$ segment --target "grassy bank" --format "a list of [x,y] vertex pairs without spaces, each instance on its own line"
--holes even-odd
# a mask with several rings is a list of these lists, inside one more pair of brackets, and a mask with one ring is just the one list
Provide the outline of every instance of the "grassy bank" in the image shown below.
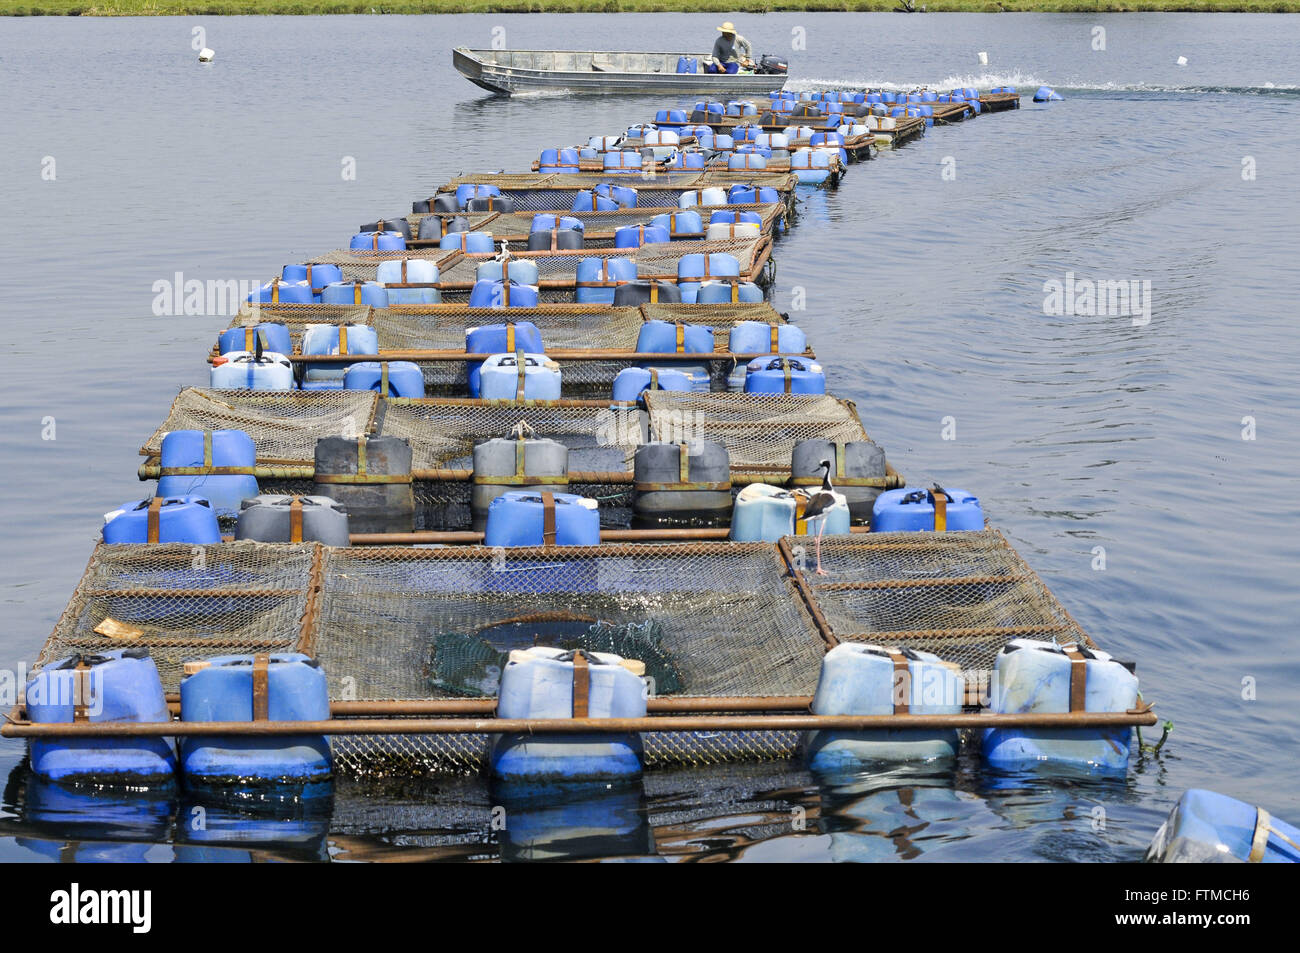
[[[144,0],[0,0],[0,14],[22,16],[61,15],[109,16],[220,15],[275,15],[575,12],[673,12],[886,11],[896,7],[896,0],[381,0]],[[917,0],[917,6],[925,5],[930,12],[1223,12],[1300,13],[1300,0]]]

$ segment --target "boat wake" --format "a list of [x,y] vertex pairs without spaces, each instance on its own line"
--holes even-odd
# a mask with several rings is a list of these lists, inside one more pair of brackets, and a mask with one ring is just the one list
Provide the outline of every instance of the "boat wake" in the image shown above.
[[1300,85],[1268,82],[1257,85],[1178,84],[1109,82],[1101,83],[1083,80],[1065,80],[1053,83],[1030,73],[1015,70],[1007,72],[968,74],[952,74],[938,80],[930,79],[903,83],[863,77],[805,78],[791,79],[785,87],[793,91],[835,88],[904,91],[920,88],[939,90],[970,87],[983,90],[999,86],[1010,86],[1030,91],[1041,85],[1049,85],[1060,92],[1118,92],[1200,95],[1247,95],[1300,97]]
[[837,88],[852,89],[870,89],[896,91],[907,91],[918,88],[941,90],[970,87],[985,89],[1000,86],[1026,87],[1043,85],[1044,81],[1026,73],[1014,71],[1003,73],[953,74],[938,80],[918,80],[914,82],[897,82],[871,78],[851,77],[792,79],[786,83],[786,89],[795,91],[808,90],[812,91]]

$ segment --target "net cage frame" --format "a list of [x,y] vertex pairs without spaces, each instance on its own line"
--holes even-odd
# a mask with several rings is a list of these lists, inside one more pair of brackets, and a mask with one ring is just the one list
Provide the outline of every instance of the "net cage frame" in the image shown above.
[[254,475],[260,479],[307,480],[314,478],[315,442],[322,437],[400,437],[410,441],[414,481],[469,480],[468,458],[477,442],[522,432],[558,440],[597,462],[573,467],[585,473],[578,483],[628,483],[636,448],[652,440],[679,442],[701,439],[719,441],[729,452],[732,476],[779,483],[791,476],[791,454],[798,439],[826,439],[836,443],[871,440],[852,401],[827,395],[645,391],[637,402],[607,399],[493,400],[454,397],[384,398],[374,391],[248,391],[189,387],[179,391],[164,420],[141,445],[140,479],[159,477],[162,438],[174,430],[242,429],[253,438],[256,450]]
[[798,177],[792,172],[734,171],[710,169],[701,171],[663,172],[647,170],[641,173],[507,173],[462,175],[441,186],[437,194],[455,192],[459,185],[492,185],[514,201],[516,211],[543,212],[560,212],[572,209],[572,194],[604,184],[623,184],[637,187],[639,200],[644,199],[648,207],[676,207],[681,193],[711,187],[728,187],[736,183],[777,189],[788,211],[793,212]]
[[[647,225],[655,216],[692,210],[673,206],[642,206],[594,212],[570,211],[559,213],[545,213],[522,211],[510,213],[498,212],[488,213],[487,220],[473,226],[473,231],[486,230],[492,234],[495,245],[499,248],[502,242],[526,243],[531,233],[532,220],[538,214],[554,214],[577,219],[584,223],[584,238],[588,249],[612,247],[617,227]],[[716,211],[754,212],[760,216],[760,234],[776,233],[778,222],[785,222],[789,217],[789,211],[784,203],[739,203],[705,208]],[[466,213],[430,213],[411,213],[406,217],[414,235],[418,235],[420,225],[425,219],[437,218],[449,221]],[[417,238],[408,243],[408,251],[438,246],[437,240]],[[704,237],[704,231],[693,235],[679,234],[676,238],[682,242]],[[603,243],[594,246],[593,241]]]
[[[264,306],[237,314],[225,330],[254,327],[257,321],[277,321],[284,317],[294,346],[288,358],[295,363],[349,363],[359,361],[409,361],[421,366],[427,396],[454,397],[468,394],[468,363],[481,361],[484,356],[463,350],[468,328],[510,320],[515,324],[526,321],[535,324],[542,334],[546,356],[562,366],[562,398],[594,398],[607,395],[619,371],[649,363],[702,363],[708,365],[712,385],[723,390],[731,373],[754,358],[790,354],[776,351],[741,353],[729,351],[729,331],[742,320],[780,326],[789,320],[765,301],[711,305],[656,303],[622,307],[594,304],[544,303],[534,308],[504,309],[473,308],[463,303],[394,306],[386,309],[321,305]],[[301,352],[301,337],[310,323],[361,324],[376,330],[379,352],[371,355],[304,356]],[[636,348],[642,326],[651,319],[714,328],[714,351],[699,353],[638,352]],[[808,343],[800,357],[815,362],[816,354]],[[207,359],[212,363],[220,354],[215,341]],[[310,316],[317,313],[326,320],[315,322]]]
[[[790,324],[789,315],[777,311],[769,301],[709,304],[658,302],[619,307],[613,305],[546,302],[532,308],[474,308],[459,302],[417,305],[393,305],[386,309],[363,305],[335,305],[287,303],[246,306],[232,317],[223,332],[268,323],[285,323],[294,346],[290,357],[301,357],[301,340],[305,327],[312,324],[359,325],[376,328],[380,354],[369,356],[390,360],[389,351],[445,351],[445,359],[470,359],[478,357],[462,349],[445,348],[449,340],[444,336],[421,339],[408,330],[403,335],[400,324],[422,323],[418,319],[446,318],[462,329],[483,324],[530,321],[539,326],[550,357],[550,345],[545,341],[548,321],[559,318],[606,318],[615,323],[639,310],[639,323],[654,321],[711,326],[728,331],[742,320],[781,325]],[[564,347],[562,351],[626,350],[630,354],[636,354],[634,337],[621,339],[622,348],[603,341],[598,348]],[[731,352],[720,345],[720,335],[715,333],[715,353],[730,356]],[[219,345],[214,341],[208,360],[219,355]],[[419,359],[444,359],[444,353],[437,353]],[[672,355],[647,355],[647,359],[668,358]],[[804,354],[813,357],[810,345]],[[459,341],[464,341],[463,329]]]
[[[803,730],[818,727],[897,727],[925,716],[814,716],[807,714],[824,652],[843,642],[868,641],[887,646],[926,649],[965,668],[962,647],[971,627],[921,628],[909,590],[940,591],[1001,584],[1014,575],[1031,609],[1051,618],[1051,641],[1096,646],[999,531],[987,528],[981,532],[860,534],[823,537],[822,558],[829,577],[812,575],[800,536],[769,543],[671,543],[503,549],[480,546],[427,548],[389,547],[335,549],[317,544],[97,545],[81,580],[36,659],[38,668],[70,654],[119,647],[147,648],[159,665],[174,710],[183,664],[220,654],[297,650],[320,660],[330,685],[332,720],[309,728],[331,735],[338,770],[358,775],[478,770],[485,762],[491,736],[529,726],[495,718],[495,696],[440,691],[426,677],[431,635],[452,620],[464,632],[559,621],[643,619],[648,610],[663,612],[678,660],[702,665],[685,690],[667,696],[651,695],[648,714],[629,729],[644,732],[646,765],[702,764],[790,757]],[[19,704],[4,727],[6,736],[109,735],[146,732],[278,734],[309,730],[300,723],[193,725],[32,725]],[[1009,723],[1070,726],[1155,724],[1148,706],[1127,713],[977,715],[979,680],[969,682],[964,715],[936,717],[953,728]],[[156,617],[169,609],[188,621],[192,604],[226,606],[221,619],[243,619],[240,627],[188,637],[167,634]],[[871,592],[893,603],[886,625],[844,623],[840,592]],[[981,633],[988,653],[1014,638],[1047,634],[1047,626],[990,625]],[[113,611],[129,626],[160,629],[130,637],[93,631]],[[603,730],[591,720],[563,724],[537,720],[537,730]],[[738,649],[739,639],[751,640],[742,662],[712,658],[723,645]],[[446,568],[475,570],[486,584],[466,587]],[[698,620],[704,604],[733,612],[721,619]],[[276,620],[260,621],[274,600],[279,600]],[[251,601],[245,620],[230,602]],[[144,612],[122,612],[124,602],[144,606]]]

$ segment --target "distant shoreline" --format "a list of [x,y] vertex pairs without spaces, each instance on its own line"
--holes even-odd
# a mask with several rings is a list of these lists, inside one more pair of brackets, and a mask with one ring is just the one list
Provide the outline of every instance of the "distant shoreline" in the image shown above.
[[[0,7],[0,16],[180,16],[253,15],[414,14],[476,14],[499,13],[733,12],[755,14],[771,12],[884,12],[897,8],[896,0],[766,0],[746,3],[742,0],[529,0],[288,0],[68,0],[6,0]],[[1300,0],[917,0],[916,7],[926,6],[929,12],[1027,12],[1102,13],[1145,12],[1300,13]]]

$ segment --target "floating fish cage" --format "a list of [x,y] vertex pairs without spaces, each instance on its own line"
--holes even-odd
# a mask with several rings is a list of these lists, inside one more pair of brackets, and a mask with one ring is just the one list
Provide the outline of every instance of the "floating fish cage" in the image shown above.
[[[314,722],[223,721],[220,731],[235,736],[320,732],[332,737],[335,769],[359,775],[476,769],[486,764],[491,737],[509,732],[633,732],[643,738],[645,764],[699,764],[793,756],[804,730],[892,727],[945,728],[1134,726],[1154,723],[1149,711],[1012,715],[984,714],[980,677],[1010,641],[1027,635],[1058,646],[1093,648],[1088,638],[999,533],[989,530],[947,534],[878,534],[826,537],[822,553],[826,576],[811,573],[803,539],[790,538],[773,545],[691,543],[497,549],[487,547],[351,548],[242,542],[208,546],[99,546],[37,664],[125,647],[149,651],[174,710],[185,666],[235,653],[301,653],[317,658],[329,684],[330,718]],[[622,719],[508,719],[495,716],[502,667],[534,644],[635,658],[643,665],[648,697],[645,716]],[[905,651],[928,651],[968,673],[965,694],[950,715],[825,716],[808,713],[827,650],[852,641],[877,642]],[[6,737],[200,735],[214,727],[183,722],[41,726],[19,708],[4,727]]]
[[[667,207],[638,207],[597,212],[566,211],[563,215],[576,219],[583,224],[584,250],[615,248],[616,230],[622,227],[640,224],[661,214],[679,213],[682,209],[675,204]],[[530,213],[492,213],[471,225],[471,230],[490,232],[497,246],[506,240],[516,252],[527,243],[532,232],[534,215]],[[758,216],[761,235],[779,233],[790,212],[783,203],[730,203],[718,209],[730,212],[748,212]],[[455,218],[454,213],[427,213],[408,216],[415,234],[419,234],[420,224],[425,220]],[[437,246],[436,240],[417,239],[407,244],[413,248]],[[679,234],[673,237],[684,240],[705,238],[703,231],[691,235]]]
[[140,452],[146,459],[141,478],[156,477],[163,437],[171,431],[240,429],[252,437],[257,453],[254,473],[260,478],[312,478],[317,441],[342,434],[397,437],[411,442],[413,479],[441,479],[442,471],[461,471],[477,442],[511,435],[525,426],[530,435],[563,439],[578,456],[574,469],[629,471],[635,449],[651,437],[678,442],[689,429],[691,438],[721,443],[730,453],[732,472],[789,477],[792,449],[799,440],[818,439],[839,443],[869,440],[853,402],[826,395],[646,391],[639,403],[607,400],[503,401],[464,398],[382,399],[375,391],[220,391],[187,387],[176,396],[166,419],[145,442]]
[[[618,175],[581,173],[577,174],[542,173],[496,173],[459,176],[442,187],[439,194],[454,193],[458,187],[469,185],[487,186],[499,189],[499,194],[510,199],[514,211],[547,212],[570,212],[576,194],[619,179]],[[682,193],[713,187],[728,187],[741,178],[750,185],[776,189],[788,209],[793,210],[797,178],[791,173],[746,172],[742,175],[726,170],[706,170],[695,172],[677,172],[657,173],[652,176],[626,175],[627,183],[637,189],[639,206],[676,208]]]
[[[611,395],[613,384],[621,371],[647,364],[691,363],[707,369],[707,387],[726,390],[731,375],[755,357],[789,352],[785,332],[768,336],[760,331],[752,349],[733,352],[731,340],[736,325],[788,326],[786,319],[765,302],[712,305],[651,303],[635,307],[558,303],[508,310],[475,308],[460,304],[397,306],[386,309],[308,305],[264,305],[244,310],[233,319],[228,330],[250,338],[259,326],[284,324],[291,342],[289,360],[298,365],[366,361],[415,363],[423,374],[425,395],[451,397],[468,395],[471,362],[482,362],[484,354],[466,350],[471,330],[506,323],[537,328],[548,358],[560,365],[564,398],[594,399]],[[379,346],[376,354],[302,355],[303,328],[312,324],[373,328]],[[641,351],[643,331],[650,322],[711,327],[713,342],[709,352]],[[816,358],[805,342],[794,356]]]
[[[1109,771],[1126,763],[1131,727],[1155,724],[1131,668],[1097,648],[1000,534],[986,527],[979,499],[963,490],[909,487],[868,435],[853,403],[831,395],[803,331],[764,300],[774,238],[792,222],[799,184],[837,184],[846,162],[945,122],[1019,105],[1013,90],[986,97],[950,94],[871,123],[813,126],[818,110],[787,101],[703,118],[734,133],[702,170],[660,171],[671,138],[639,127],[600,145],[601,173],[586,172],[571,150],[549,150],[545,162],[564,171],[460,176],[406,216],[364,224],[350,246],[291,266],[256,293],[218,340],[209,388],[184,388],[142,450],[141,479],[160,478],[158,494],[108,513],[103,541],[39,657],[37,674],[0,734],[32,739],[37,774],[46,780],[103,769],[113,777],[182,773],[187,788],[242,789],[248,783],[320,788],[334,769],[362,775],[489,769],[498,780],[621,779],[655,766],[806,755],[811,768],[949,756],[970,743],[996,768],[1050,761]],[[798,127],[787,173],[761,167],[765,118]],[[45,697],[53,688],[78,690],[99,677],[116,691],[109,713]],[[938,702],[907,687],[934,678],[946,693]]]

